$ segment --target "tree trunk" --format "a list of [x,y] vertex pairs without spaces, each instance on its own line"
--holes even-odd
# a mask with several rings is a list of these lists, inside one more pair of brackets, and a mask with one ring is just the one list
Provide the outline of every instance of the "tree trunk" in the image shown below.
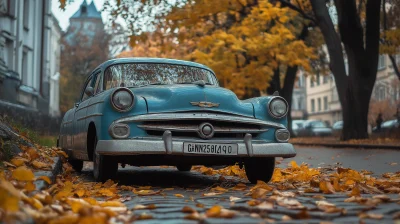
[[394,71],[400,81],[400,71],[397,65],[396,61],[395,56],[391,55],[389,55],[389,57],[391,61]]
[[[335,77],[335,81],[342,108],[343,122],[344,122],[341,139],[343,140],[368,138],[368,126],[367,128],[369,103],[376,77],[379,52],[379,24],[380,0],[368,1],[366,5],[366,22],[365,39],[364,36],[364,31],[357,13],[356,5],[354,0],[335,0],[336,9],[337,7],[340,37],[336,32],[324,1],[315,0],[311,0],[312,7],[317,21],[326,42],[330,59],[330,67],[332,72]],[[349,74],[346,75],[345,65],[342,50],[342,41],[347,54],[349,69]]]
[[280,78],[280,74],[279,65],[277,69],[275,69],[274,74],[271,81],[270,80],[270,84],[266,91],[267,94],[270,95],[271,95],[276,91],[280,92],[281,91]]
[[280,94],[288,103],[289,107],[289,111],[287,115],[287,122],[288,122],[287,126],[291,136],[293,136],[292,125],[291,108],[292,102],[292,98],[294,86],[296,78],[296,75],[298,67],[296,66],[292,66],[294,67],[288,67],[286,73],[284,81],[284,85],[280,93]]

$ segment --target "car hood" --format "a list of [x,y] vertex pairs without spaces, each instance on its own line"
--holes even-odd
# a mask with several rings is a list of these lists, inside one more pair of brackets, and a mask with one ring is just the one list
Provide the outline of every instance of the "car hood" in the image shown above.
[[[207,85],[203,87],[197,85],[187,84],[182,84],[180,85],[170,85],[148,86],[137,88],[133,88],[131,89],[135,95],[145,98],[149,114],[150,113],[173,112],[196,111],[210,111],[219,112],[242,115],[243,116],[254,117],[253,105],[250,103],[245,103],[239,100],[233,92],[224,88]],[[213,107],[203,107],[200,105],[196,105],[200,102],[209,102],[215,104]]]

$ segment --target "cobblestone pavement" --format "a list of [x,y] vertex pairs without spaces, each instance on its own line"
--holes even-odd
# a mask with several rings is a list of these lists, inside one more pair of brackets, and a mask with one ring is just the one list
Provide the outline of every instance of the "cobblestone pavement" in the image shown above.
[[[195,171],[187,172],[179,172],[173,167],[164,168],[158,167],[129,167],[119,169],[117,181],[119,185],[142,186],[152,186],[152,190],[156,191],[161,190],[162,194],[149,196],[139,196],[129,191],[122,191],[123,198],[129,198],[124,202],[134,215],[146,214],[151,215],[152,219],[135,221],[135,223],[237,223],[266,223],[270,222],[283,223],[319,223],[323,222],[346,223],[393,223],[395,217],[400,220],[400,206],[398,202],[400,195],[396,194],[387,194],[390,198],[396,200],[395,202],[383,203],[376,206],[363,205],[352,202],[343,202],[349,197],[343,194],[331,194],[305,193],[295,197],[304,206],[307,211],[291,209],[277,205],[272,208],[261,208],[247,204],[253,198],[245,195],[249,191],[238,191],[232,190],[218,195],[208,196],[203,195],[210,192],[211,187],[220,186],[226,188],[232,187],[240,183],[245,183],[248,189],[253,186],[244,179],[229,177],[222,178],[218,175],[213,176],[205,175]],[[236,213],[233,219],[221,218],[207,218],[201,221],[184,219],[189,214],[181,212],[184,206],[189,206],[201,213],[217,204]],[[343,208],[342,212],[324,213],[317,208],[316,202],[322,200],[335,204],[339,208]],[[381,219],[360,218],[361,213],[384,215]],[[85,170],[81,175],[85,181],[93,181],[90,168]],[[136,205],[156,207],[152,209],[133,210]],[[230,202],[230,197],[236,197],[236,201]],[[370,198],[374,195],[361,195],[366,198]]]

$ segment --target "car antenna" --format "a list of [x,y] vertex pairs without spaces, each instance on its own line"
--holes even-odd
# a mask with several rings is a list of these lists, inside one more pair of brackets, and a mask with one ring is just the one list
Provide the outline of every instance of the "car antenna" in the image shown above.
[[277,91],[276,90],[273,94],[273,96],[279,96],[279,92]]

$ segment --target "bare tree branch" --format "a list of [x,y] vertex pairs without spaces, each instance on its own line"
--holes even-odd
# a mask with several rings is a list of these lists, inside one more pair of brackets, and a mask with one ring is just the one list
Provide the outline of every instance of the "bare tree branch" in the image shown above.
[[306,14],[303,10],[289,2],[290,1],[283,0],[279,0],[277,1],[281,2],[282,6],[287,7],[295,11],[296,11],[302,15],[302,17],[308,20],[309,20],[315,24],[316,24],[316,22],[315,18],[310,16]]

